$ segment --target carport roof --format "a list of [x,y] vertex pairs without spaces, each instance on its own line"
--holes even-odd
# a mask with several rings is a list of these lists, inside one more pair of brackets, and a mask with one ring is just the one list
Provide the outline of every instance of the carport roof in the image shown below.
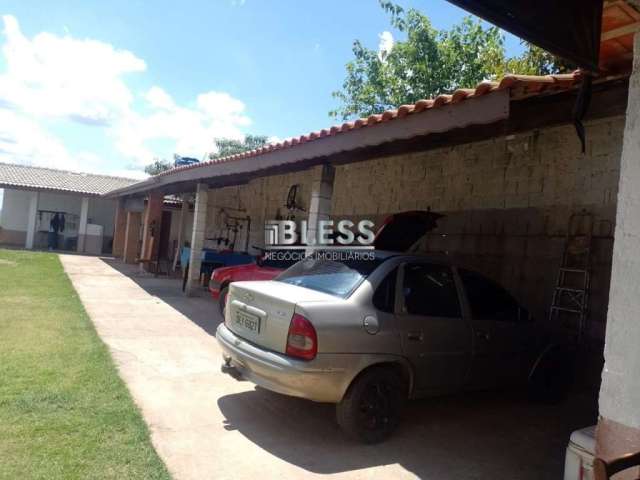
[[86,195],[102,195],[119,188],[126,187],[138,182],[138,180],[112,176],[66,171],[47,168],[5,163],[0,163],[0,188],[10,188],[54,191],[70,193],[78,193]]
[[[137,184],[112,191],[110,196],[135,194],[154,189],[166,189],[169,184],[188,184],[209,178],[229,176],[265,170],[267,166],[290,165],[314,158],[325,158],[333,154],[404,138],[438,132],[442,132],[475,124],[488,124],[508,117],[509,101],[570,90],[582,79],[582,72],[576,71],[572,73],[544,76],[508,75],[498,82],[483,81],[472,89],[459,89],[450,94],[440,95],[435,98],[420,100],[415,103],[316,131],[239,154],[174,168],[161,173]],[[378,128],[387,125],[387,131]],[[180,190],[174,188],[172,194]]]
[[353,130],[403,118],[409,115],[451,104],[456,104],[468,99],[485,95],[501,90],[511,90],[511,98],[522,98],[527,96],[561,90],[572,87],[580,77],[580,71],[569,74],[538,76],[512,75],[505,76],[500,82],[482,82],[473,89],[459,89],[450,94],[444,94],[432,99],[423,99],[409,105],[403,105],[398,108],[330,127],[272,144],[250,151],[200,163],[196,163],[175,168],[161,173],[156,176],[170,175],[179,171],[206,166],[215,163],[220,163],[257,156],[272,151],[290,148],[303,143],[330,136],[347,133]]

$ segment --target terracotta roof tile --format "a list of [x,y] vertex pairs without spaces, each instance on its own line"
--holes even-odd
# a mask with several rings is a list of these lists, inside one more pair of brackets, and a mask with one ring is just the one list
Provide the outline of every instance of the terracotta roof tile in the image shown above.
[[373,114],[366,118],[361,118],[317,131],[295,137],[248,152],[227,157],[175,168],[158,174],[158,176],[170,175],[176,172],[192,168],[257,156],[268,152],[290,148],[309,141],[318,141],[325,137],[345,134],[352,130],[372,126],[378,123],[398,120],[404,117],[451,104],[458,104],[468,99],[490,94],[497,91],[508,90],[512,99],[516,100],[530,96],[570,89],[578,83],[582,76],[580,70],[569,74],[548,75],[544,76],[516,75],[507,75],[498,82],[484,81],[471,89],[459,89],[449,94],[440,95],[432,99],[422,99],[413,104],[400,106],[396,109],[385,111],[379,114]]

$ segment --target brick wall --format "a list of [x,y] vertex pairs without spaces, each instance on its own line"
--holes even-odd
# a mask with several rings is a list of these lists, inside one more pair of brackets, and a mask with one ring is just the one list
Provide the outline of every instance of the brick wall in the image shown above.
[[[251,218],[251,228],[249,246],[255,245],[264,246],[264,226],[265,220],[272,220],[278,216],[285,217],[289,214],[285,205],[289,188],[293,185],[298,185],[297,202],[305,211],[294,211],[295,219],[306,219],[309,206],[313,170],[306,170],[290,173],[256,178],[243,185],[212,189],[209,194],[207,228],[206,237],[211,238],[227,235],[221,210],[233,216]],[[236,243],[236,251],[243,250],[245,243],[246,231],[238,232]]]
[[592,327],[596,336],[602,335],[607,306],[611,261],[613,229],[624,121],[623,116],[587,123],[587,151],[583,156],[573,125],[567,125],[474,143],[422,152],[383,158],[337,167],[332,204],[333,218],[370,218],[378,223],[391,212],[428,208],[446,214],[437,231],[423,239],[417,247],[422,251],[448,251],[501,282],[530,307],[538,318],[546,318],[563,248],[570,213],[586,208],[595,215],[591,308]]

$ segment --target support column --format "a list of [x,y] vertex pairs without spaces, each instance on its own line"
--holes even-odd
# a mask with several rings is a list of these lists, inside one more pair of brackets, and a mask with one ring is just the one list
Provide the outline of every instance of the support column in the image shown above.
[[198,184],[197,186],[194,209],[194,214],[191,243],[188,278],[186,288],[186,294],[189,296],[194,296],[199,286],[202,250],[204,245],[206,231],[208,192],[208,185],[204,184]]
[[188,215],[188,201],[189,195],[183,195],[180,216],[179,221],[177,243],[177,252],[175,252],[173,263],[173,270],[175,271],[177,267],[177,263],[180,256],[180,252],[184,241],[184,230],[186,223],[186,219]]
[[36,227],[37,221],[37,213],[39,197],[39,192],[36,191],[31,193],[29,201],[27,221],[27,231],[25,245],[25,249],[33,249],[35,242]]
[[308,237],[312,242],[316,238],[318,226],[318,222],[322,220],[329,220],[331,215],[331,208],[335,171],[334,167],[327,165],[320,165],[313,168],[313,177],[309,207],[308,224]]
[[161,222],[164,195],[157,192],[151,192],[148,197],[146,207],[144,211],[143,226],[143,240],[140,258],[145,260],[156,259],[159,249],[159,233]]
[[124,198],[117,198],[114,225],[112,255],[115,257],[122,257],[124,249],[125,236],[127,221],[127,213],[124,206],[125,202]]
[[81,207],[78,232],[77,251],[79,253],[83,253],[85,249],[86,238],[88,217],[89,199],[88,197],[83,197],[81,201]]
[[[605,358],[599,404],[600,414],[596,438],[596,453],[606,460],[633,451],[640,451],[640,242],[640,35],[636,34],[634,42],[634,66],[629,85],[627,110],[620,169],[609,303],[606,332]],[[636,474],[621,478],[636,478]]]
[[138,248],[140,236],[141,222],[141,212],[128,211],[126,217],[126,222],[123,246],[123,261],[126,263],[135,263],[138,256]]

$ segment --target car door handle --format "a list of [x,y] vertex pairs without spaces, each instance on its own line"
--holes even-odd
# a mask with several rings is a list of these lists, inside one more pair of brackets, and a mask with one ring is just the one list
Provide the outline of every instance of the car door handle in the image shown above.
[[486,331],[478,330],[475,332],[475,336],[478,338],[485,339],[483,340],[489,341],[491,337],[490,333]]
[[407,339],[411,341],[423,341],[424,336],[422,331],[412,331],[407,333]]

